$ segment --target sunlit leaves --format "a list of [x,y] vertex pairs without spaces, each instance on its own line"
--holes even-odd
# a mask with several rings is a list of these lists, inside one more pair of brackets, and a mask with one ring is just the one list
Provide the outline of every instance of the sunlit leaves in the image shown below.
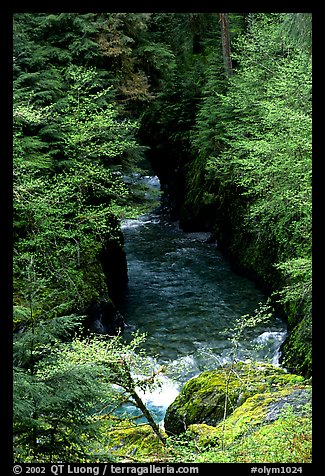
[[238,63],[237,72],[229,81],[228,91],[219,97],[219,107],[232,112],[223,123],[222,153],[209,160],[209,174],[213,176],[213,169],[220,180],[223,175],[225,182],[237,185],[237,190],[247,199],[247,210],[244,222],[246,229],[256,237],[256,246],[269,241],[271,247],[277,249],[277,263],[290,258],[310,255],[311,221],[311,157],[312,147],[311,136],[312,130],[311,107],[311,63],[308,53],[294,48],[286,49],[278,38],[282,19],[275,14],[268,17],[261,15],[252,15],[248,33],[237,39],[237,59]]
[[100,89],[96,88],[97,74],[94,68],[87,69],[75,66],[67,69],[66,75],[70,88],[63,105],[58,112],[54,112],[53,120],[61,132],[65,155],[71,160],[80,160],[86,158],[120,158],[130,149],[138,147],[133,135],[137,126],[135,122],[127,119],[122,119],[119,115],[115,106],[111,101],[111,87]]
[[16,457],[22,452],[27,451],[31,454],[27,461],[49,461],[53,458],[70,458],[84,453],[89,460],[93,455],[87,453],[89,446],[88,438],[101,438],[100,432],[94,431],[102,418],[109,420],[111,425],[116,427],[119,423],[119,419],[113,419],[109,416],[126,402],[132,403],[137,407],[139,403],[134,397],[138,389],[149,389],[155,387],[155,379],[148,364],[149,360],[139,348],[146,336],[136,334],[128,345],[118,336],[109,338],[102,336],[87,338],[76,337],[68,342],[54,345],[52,340],[38,340],[36,334],[33,341],[26,342],[26,336],[17,336],[17,342],[15,346],[15,362],[17,363],[21,350],[19,340],[25,341],[25,347],[36,361],[32,372],[24,371],[16,367],[14,377],[15,398],[14,417],[14,431],[16,435],[16,444],[19,448]]
[[[21,264],[19,274],[22,279],[23,263],[19,257],[26,252],[34,254],[34,263],[39,269],[43,268],[52,280],[52,286],[56,285],[62,290],[65,301],[71,303],[71,299],[67,297],[70,293],[79,309],[88,303],[91,296],[104,291],[101,267],[97,262],[98,275],[89,290],[84,279],[84,268],[97,260],[101,245],[109,238],[117,239],[118,233],[117,221],[114,215],[120,202],[128,196],[128,191],[121,179],[121,174],[111,170],[112,159],[116,166],[137,145],[133,135],[136,125],[128,120],[121,120],[109,92],[110,88],[100,89],[97,80],[97,74],[94,68],[69,67],[66,72],[66,77],[69,81],[69,91],[64,101],[48,107],[37,108],[29,104],[16,104],[15,111],[17,130],[14,143],[15,154],[14,167],[15,230],[17,237],[15,260]],[[45,126],[58,130],[56,146],[62,150],[62,165],[59,172],[52,174],[57,165],[42,150],[48,146],[39,135],[31,136],[25,133],[26,128]]]

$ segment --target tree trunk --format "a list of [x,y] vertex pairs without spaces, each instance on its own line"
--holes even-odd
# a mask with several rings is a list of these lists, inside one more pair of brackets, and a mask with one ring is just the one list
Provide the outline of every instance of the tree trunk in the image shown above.
[[220,18],[221,30],[222,54],[223,52],[224,67],[225,73],[227,78],[233,74],[231,57],[230,40],[229,30],[228,17],[228,13],[219,13]]
[[[132,376],[131,371],[128,364],[125,360],[122,360],[124,372],[124,382],[120,382],[117,378],[114,383],[121,386],[128,392],[130,396],[134,401],[137,408],[142,412],[143,416],[147,419],[149,424],[162,443],[164,444],[166,443],[166,439],[158,425],[156,423],[150,412],[145,405],[140,397],[137,393],[135,389],[135,385]],[[154,379],[155,376],[163,370],[162,366],[150,379]]]
[[131,397],[135,400],[137,406],[142,412],[148,421],[149,424],[160,440],[164,445],[166,441],[166,440],[161,431],[159,427],[154,420],[150,412],[146,407],[142,400],[134,390],[133,389],[130,393]]

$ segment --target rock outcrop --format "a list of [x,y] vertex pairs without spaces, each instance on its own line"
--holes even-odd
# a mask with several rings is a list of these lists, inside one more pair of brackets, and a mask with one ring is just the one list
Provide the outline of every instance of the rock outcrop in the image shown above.
[[[173,403],[168,407],[165,418],[165,429],[168,434],[179,434],[185,432],[191,424],[203,424],[215,427],[221,422],[225,421],[239,409],[245,414],[245,406],[256,404],[256,416],[260,422],[261,410],[265,418],[271,419],[278,415],[285,403],[292,404],[297,408],[298,402],[308,401],[303,377],[288,373],[278,367],[264,363],[249,363],[239,362],[235,364],[228,364],[217,370],[203,372],[197,377],[190,379],[185,385]],[[263,411],[261,406],[263,401]]]

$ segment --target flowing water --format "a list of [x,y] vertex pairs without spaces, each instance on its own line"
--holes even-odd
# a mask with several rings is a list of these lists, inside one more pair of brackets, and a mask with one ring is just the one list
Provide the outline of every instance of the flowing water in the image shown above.
[[[286,328],[283,321],[274,315],[269,322],[245,329],[238,342],[232,342],[238,327],[238,319],[247,314],[251,314],[259,307],[259,303],[265,303],[265,298],[252,281],[235,273],[228,262],[215,244],[207,243],[208,233],[185,233],[179,228],[178,223],[168,221],[158,210],[135,220],[126,220],[122,223],[128,266],[129,281],[127,295],[121,310],[127,325],[124,335],[127,340],[133,332],[138,330],[147,334],[145,348],[148,354],[152,356],[153,368],[165,364],[167,369],[167,373],[160,377],[161,388],[142,396],[158,421],[162,421],[167,407],[176,397],[182,385],[190,378],[207,369],[213,369],[233,358],[234,346],[236,344],[236,358],[242,360],[259,360],[278,364],[280,346],[286,336]],[[160,187],[158,179],[147,177],[147,182],[154,188]]]

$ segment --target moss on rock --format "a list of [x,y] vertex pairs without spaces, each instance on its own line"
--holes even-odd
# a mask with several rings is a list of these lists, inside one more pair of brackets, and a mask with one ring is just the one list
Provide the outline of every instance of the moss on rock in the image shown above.
[[230,415],[226,419],[215,426],[210,426],[203,423],[190,425],[186,433],[187,437],[195,441],[195,447],[199,450],[202,460],[215,457],[217,462],[220,458],[229,458],[229,461],[246,462],[256,461],[263,462],[281,462],[284,454],[287,462],[311,462],[311,386],[305,383],[298,385],[285,386],[275,391],[256,394],[250,397]]
[[161,458],[165,450],[164,446],[152,429],[150,425],[144,424],[146,425],[127,426],[119,428],[109,432],[109,445],[111,454],[116,457],[120,457],[122,461],[133,460],[138,460],[145,461],[146,459],[151,460],[155,459],[156,454]]
[[249,363],[239,362],[233,365],[229,364],[217,370],[203,372],[197,377],[192,379],[187,382],[174,402],[168,407],[165,418],[165,429],[168,434],[179,434],[185,431],[191,424],[200,423],[215,426],[238,408],[250,397],[257,394],[275,392],[286,387],[303,381],[302,377],[287,373],[283,370],[270,364],[262,363]]
[[[173,416],[177,425],[182,417],[186,424],[178,436],[167,438],[166,445],[162,444],[149,425],[135,425],[130,422],[121,423],[119,427],[108,418],[102,429],[105,436],[105,450],[115,461],[126,462],[174,462],[178,461],[197,462],[311,462],[311,387],[310,382],[297,375],[288,373],[281,369],[270,364],[254,362],[247,363],[239,362],[234,365],[228,365],[216,370],[205,372],[187,382],[177,398],[166,412],[170,423]],[[224,415],[225,392],[228,392],[227,400],[232,403],[227,407],[228,413]],[[188,423],[190,416],[197,418],[196,422]],[[207,423],[214,419],[219,421],[215,424]]]

